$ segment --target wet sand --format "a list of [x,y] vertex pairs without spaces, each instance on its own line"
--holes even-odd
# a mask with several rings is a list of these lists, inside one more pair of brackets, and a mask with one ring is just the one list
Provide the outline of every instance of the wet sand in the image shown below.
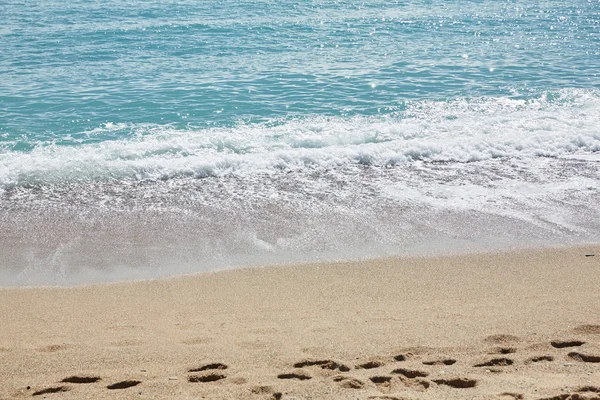
[[427,258],[395,258],[352,262],[241,269],[149,281],[62,288],[0,288],[0,398],[78,399],[82,398],[275,399],[600,399],[600,245],[583,247]]

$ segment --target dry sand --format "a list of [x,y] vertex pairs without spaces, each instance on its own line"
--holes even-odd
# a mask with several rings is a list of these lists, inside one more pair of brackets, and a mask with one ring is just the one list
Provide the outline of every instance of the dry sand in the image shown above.
[[0,289],[0,398],[46,397],[53,399],[109,398],[252,399],[600,399],[600,245],[583,248],[535,250],[495,254],[425,258],[407,258],[327,264],[233,270],[152,281],[67,288]]

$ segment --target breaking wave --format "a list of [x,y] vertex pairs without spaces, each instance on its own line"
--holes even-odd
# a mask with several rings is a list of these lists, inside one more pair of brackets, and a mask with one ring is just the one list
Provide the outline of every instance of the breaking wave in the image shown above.
[[529,100],[502,98],[459,99],[448,101],[426,101],[406,103],[402,111],[374,117],[308,117],[273,121],[259,124],[239,124],[234,127],[202,129],[151,124],[108,123],[82,134],[78,144],[67,145],[56,141],[34,143],[31,151],[14,151],[8,141],[0,145],[0,187],[59,185],[85,182],[166,180],[179,177],[197,177],[244,176],[292,171],[339,168],[354,165],[382,167],[415,162],[453,162],[464,163],[502,158],[535,159],[541,157],[595,156],[600,150],[600,92],[587,90],[564,90]]

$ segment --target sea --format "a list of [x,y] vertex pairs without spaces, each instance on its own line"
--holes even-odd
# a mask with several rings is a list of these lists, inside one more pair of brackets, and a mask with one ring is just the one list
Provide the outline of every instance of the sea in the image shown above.
[[73,285],[160,277],[249,266],[364,259],[391,256],[421,256],[555,246],[583,246],[600,242],[600,0],[409,0],[403,1],[207,0],[1,0],[0,5],[0,286]]

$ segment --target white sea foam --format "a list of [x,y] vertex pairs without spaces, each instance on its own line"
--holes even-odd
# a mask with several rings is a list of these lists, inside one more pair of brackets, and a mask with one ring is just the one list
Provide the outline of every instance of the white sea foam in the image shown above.
[[529,101],[493,98],[407,104],[404,112],[380,117],[308,118],[223,128],[182,130],[169,126],[109,123],[87,133],[94,138],[122,138],[74,146],[38,145],[30,152],[0,151],[0,218],[0,284],[63,284],[152,277],[232,266],[379,256],[383,254],[428,254],[600,241],[600,137],[600,94],[588,91],[566,91],[557,96]]
[[196,177],[232,175],[239,176],[319,168],[335,168],[353,165],[390,166],[418,161],[431,162],[471,162],[502,158],[535,159],[541,157],[589,157],[600,152],[600,94],[589,91],[565,91],[551,99],[545,97],[530,101],[495,98],[462,99],[448,102],[422,102],[407,104],[405,112],[379,117],[313,117],[259,124],[241,124],[231,128],[183,129],[160,125],[108,124],[88,132],[89,136],[100,136],[107,132],[121,131],[126,138],[72,146],[39,143],[30,153],[0,149],[0,187],[27,185],[57,185],[77,182],[127,180],[153,180],[192,176]]

